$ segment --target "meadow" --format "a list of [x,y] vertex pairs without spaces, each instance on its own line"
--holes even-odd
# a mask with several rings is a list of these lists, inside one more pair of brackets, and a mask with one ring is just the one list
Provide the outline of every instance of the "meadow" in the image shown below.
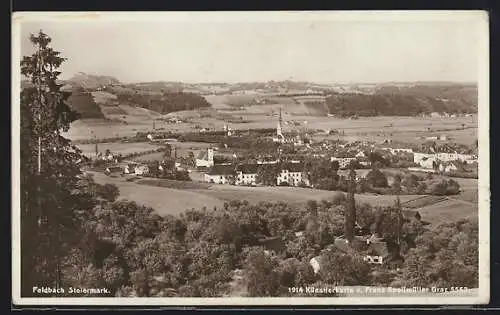
[[[135,201],[154,208],[160,215],[171,214],[177,214],[191,208],[200,209],[204,207],[210,209],[222,207],[224,203],[233,200],[246,200],[251,203],[268,202],[285,202],[297,206],[304,206],[309,199],[318,201],[332,198],[336,192],[295,187],[253,187],[226,185],[211,184],[196,182],[180,182],[171,180],[143,179],[138,179],[134,181],[127,181],[122,177],[113,178],[100,173],[91,172],[98,183],[109,183],[116,184],[120,190],[120,198]],[[477,202],[466,200],[462,194],[470,194],[477,190],[477,179],[474,187],[473,180],[464,181],[464,192],[459,195],[446,197],[407,195],[399,195],[402,204],[414,205],[413,210],[419,211],[423,220],[434,225],[477,215],[478,211]],[[357,204],[367,203],[373,206],[387,206],[394,205],[397,197],[393,195],[379,195],[368,193],[364,194],[355,194]]]
[[[114,143],[99,143],[98,148],[99,152],[104,152],[108,149],[113,153],[121,154],[123,155],[138,152],[153,150],[161,147],[162,146],[153,143],[145,142],[140,142],[126,143],[116,142]],[[81,149],[84,155],[89,156],[94,155],[95,151],[95,144],[78,144],[77,147]]]
[[121,177],[108,177],[102,173],[92,172],[88,172],[93,175],[97,183],[103,184],[108,183],[117,185],[120,191],[120,195],[118,199],[134,201],[141,205],[144,205],[153,208],[160,215],[177,215],[188,209],[200,209],[207,206],[207,209],[213,209],[214,206],[219,209],[223,207],[224,201],[213,197],[197,193],[192,191],[145,185],[127,181]]
[[[74,122],[65,136],[73,140],[89,139],[93,137],[101,138],[133,136],[138,132],[145,132],[151,130],[154,124],[156,128],[163,131],[180,132],[192,131],[198,128],[207,128],[213,130],[221,130],[227,124],[234,130],[240,130],[264,128],[275,128],[277,121],[277,114],[281,108],[285,132],[294,129],[306,129],[312,131],[317,131],[314,140],[332,139],[382,141],[386,139],[414,143],[421,143],[425,141],[421,137],[445,135],[452,138],[454,142],[469,144],[473,143],[477,138],[477,131],[478,119],[476,114],[470,117],[404,117],[392,116],[360,117],[355,120],[343,119],[334,117],[310,115],[311,109],[302,104],[298,104],[291,98],[277,98],[283,102],[277,104],[237,107],[233,104],[244,103],[255,97],[254,95],[227,95],[205,96],[213,107],[196,110],[175,112],[165,115],[146,109],[122,104],[109,106],[114,100],[111,94],[104,92],[94,92],[93,96],[107,119],[85,119]],[[176,117],[186,122],[172,124],[161,119],[169,117]],[[329,136],[324,132],[329,130],[338,130],[343,132],[343,136]]]

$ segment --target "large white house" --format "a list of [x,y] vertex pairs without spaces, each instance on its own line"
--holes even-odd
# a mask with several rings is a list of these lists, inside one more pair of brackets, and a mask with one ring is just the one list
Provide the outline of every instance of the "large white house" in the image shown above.
[[256,185],[257,173],[257,169],[258,171],[259,164],[241,164],[236,167],[236,173],[235,184],[238,185]]
[[457,152],[451,153],[442,153],[444,152],[430,154],[426,153],[420,153],[414,152],[414,163],[418,164],[423,167],[429,168],[432,162],[452,162],[457,161],[464,162],[468,164],[473,164],[471,163],[477,162],[477,156],[473,155],[456,153]]
[[276,181],[277,185],[282,185],[286,183],[291,186],[298,186],[302,183],[308,187],[309,183],[307,176],[303,172],[303,163],[290,163],[287,165],[283,166],[277,176]]
[[337,161],[339,164],[339,168],[344,169],[348,168],[351,162],[352,161],[357,159],[354,157],[347,157],[343,158],[335,157],[331,157],[330,161],[331,159],[332,163],[333,161]]

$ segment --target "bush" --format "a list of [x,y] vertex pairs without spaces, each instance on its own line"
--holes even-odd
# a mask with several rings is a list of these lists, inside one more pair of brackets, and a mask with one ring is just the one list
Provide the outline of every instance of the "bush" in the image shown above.
[[376,168],[374,168],[367,174],[366,179],[368,183],[369,184],[373,187],[383,188],[388,186],[388,183],[387,178],[383,172]]
[[345,194],[341,192],[336,192],[332,198],[332,203],[335,205],[340,205],[345,203],[347,199]]
[[460,185],[455,181],[451,179],[447,180],[443,180],[439,182],[434,183],[429,186],[427,190],[429,194],[441,196],[446,195],[455,195],[459,193],[460,191]]

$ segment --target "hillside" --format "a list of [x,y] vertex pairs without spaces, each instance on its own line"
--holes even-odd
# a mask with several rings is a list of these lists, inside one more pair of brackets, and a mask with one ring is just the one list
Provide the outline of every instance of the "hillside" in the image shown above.
[[94,118],[105,118],[105,117],[99,105],[95,102],[93,97],[91,93],[85,91],[79,90],[73,90],[71,96],[68,98],[67,102],[70,107],[79,114],[81,119]]
[[163,94],[141,93],[121,93],[117,94],[117,99],[120,104],[141,107],[163,114],[179,111],[188,110],[192,110],[202,108],[206,108],[211,106],[204,97],[194,93],[174,92],[164,92]]
[[327,97],[326,102],[330,114],[345,116],[351,115],[368,116],[379,116],[377,115],[390,116],[394,115],[401,116],[412,116],[422,114],[428,114],[433,112],[444,113],[473,113],[477,112],[477,86],[455,85],[415,85],[406,87],[388,86],[379,87],[375,92],[370,94],[352,93],[334,93]]
[[[128,111],[121,107],[145,109],[161,115],[176,112],[210,108],[242,114],[274,114],[280,107],[292,115],[325,116],[329,114],[342,117],[355,115],[360,116],[413,116],[434,113],[476,113],[478,100],[476,84],[460,84],[444,82],[390,83],[364,84],[317,84],[309,82],[276,81],[226,84],[228,83],[188,83],[165,81],[132,83],[124,84],[110,76],[92,75],[80,72],[68,80],[61,82],[68,91],[81,90],[92,93],[93,101],[80,92],[71,99],[72,107],[79,111],[84,118],[97,118],[126,115]],[[28,82],[21,82],[25,87]]]
[[65,81],[72,85],[80,86],[85,89],[95,89],[103,86],[115,84],[120,84],[120,81],[113,77],[109,76],[104,76],[87,74],[82,72],[79,72],[69,79]]

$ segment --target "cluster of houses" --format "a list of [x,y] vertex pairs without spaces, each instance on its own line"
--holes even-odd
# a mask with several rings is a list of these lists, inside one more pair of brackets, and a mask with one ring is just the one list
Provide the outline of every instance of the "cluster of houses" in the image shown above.
[[413,155],[414,159],[414,163],[419,165],[421,168],[429,170],[429,171],[438,170],[441,172],[453,172],[459,170],[461,164],[470,164],[477,163],[478,159],[478,155],[467,154],[463,154],[455,152],[451,153],[440,152],[436,153],[424,153],[414,152]]
[[[209,183],[253,186],[257,184],[257,177],[260,168],[271,167],[275,166],[279,161],[274,161],[272,162],[258,162],[254,164],[243,164],[233,165],[228,163],[226,164],[217,164],[212,166],[204,175],[204,180]],[[275,179],[276,185],[299,186],[304,185],[309,187],[309,181],[306,174],[303,171],[304,167],[303,163],[296,161],[291,161],[291,162],[281,165],[276,174]]]
[[[323,258],[328,251],[335,251],[340,252],[346,255],[361,255],[365,263],[375,266],[388,266],[392,265],[397,266],[402,262],[402,258],[400,254],[401,245],[399,239],[393,240],[389,240],[384,238],[372,231],[375,223],[370,226],[361,227],[356,221],[355,228],[355,234],[350,241],[343,235],[336,237],[332,244],[327,246],[316,256],[310,259],[309,262],[315,274],[319,273],[325,262]],[[260,245],[268,255],[282,252],[286,250],[286,237],[269,237],[258,240]],[[417,211],[404,209],[401,212],[402,217],[405,222],[417,221],[421,222],[421,214]],[[295,233],[295,238],[301,239],[305,237],[304,231],[299,231]]]
[[150,170],[150,168],[148,165],[139,163],[126,163],[122,165],[120,165],[110,166],[105,169],[105,174],[109,176],[118,175],[134,175],[143,176],[149,174]]

